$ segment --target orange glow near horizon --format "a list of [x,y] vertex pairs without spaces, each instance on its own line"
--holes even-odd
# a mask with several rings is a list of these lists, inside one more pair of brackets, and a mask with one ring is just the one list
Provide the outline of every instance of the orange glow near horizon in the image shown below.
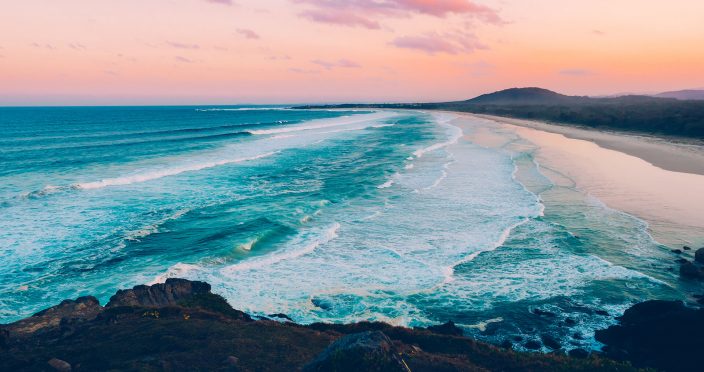
[[629,0],[580,2],[496,0],[258,0],[121,0],[25,0],[3,3],[0,20],[0,104],[196,104],[370,101],[434,101],[466,99],[483,93],[516,86],[539,86],[568,94],[593,95],[629,92],[644,93],[704,87],[704,2],[697,0],[662,2]]

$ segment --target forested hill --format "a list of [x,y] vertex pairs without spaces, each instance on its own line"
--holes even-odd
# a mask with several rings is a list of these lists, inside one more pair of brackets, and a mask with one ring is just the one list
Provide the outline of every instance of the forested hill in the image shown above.
[[[686,100],[635,95],[607,98],[595,98],[583,96],[568,96],[540,88],[511,88],[463,101],[432,103],[359,104],[348,104],[323,107],[352,108],[357,107],[376,108],[432,109],[449,110],[546,121],[561,124],[570,124],[602,129],[610,129],[643,133],[704,139],[704,101]],[[323,106],[303,106],[307,108],[314,108]]]

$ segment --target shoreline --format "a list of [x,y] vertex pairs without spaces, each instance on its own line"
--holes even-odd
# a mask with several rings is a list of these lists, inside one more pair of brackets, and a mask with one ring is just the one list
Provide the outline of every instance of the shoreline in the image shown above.
[[704,143],[693,139],[611,131],[577,126],[566,124],[555,124],[534,120],[530,120],[481,114],[470,114],[462,112],[454,112],[458,114],[470,115],[494,121],[563,135],[568,138],[589,141],[594,143],[603,148],[618,151],[628,155],[637,157],[657,167],[668,171],[704,175]]
[[[646,222],[649,234],[659,243],[675,249],[684,245],[697,246],[704,244],[704,223],[699,214],[704,208],[704,155],[704,146],[675,144],[663,138],[659,139],[589,130],[568,126],[560,126],[524,120],[458,112],[453,112],[459,118],[488,120],[511,131],[524,140],[538,147],[535,157],[542,168],[566,176],[575,183],[575,187],[589,196],[595,197],[609,207],[636,217]],[[651,162],[652,158],[660,159],[667,169]],[[682,169],[688,172],[678,171],[672,169]]]

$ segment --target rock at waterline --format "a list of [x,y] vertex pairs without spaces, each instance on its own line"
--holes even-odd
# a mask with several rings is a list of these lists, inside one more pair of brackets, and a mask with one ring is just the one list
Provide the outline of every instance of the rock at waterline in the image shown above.
[[680,265],[680,274],[682,277],[694,279],[700,279],[704,278],[704,273],[701,268],[697,265],[691,262],[687,262]]
[[644,367],[651,367],[671,371],[680,371],[701,370],[701,349],[704,344],[704,309],[694,309],[686,307],[682,301],[672,301],[654,300],[637,304],[625,311],[623,316],[619,318],[619,324],[612,326],[605,330],[597,330],[595,336],[596,340],[605,344],[604,351],[607,356],[618,359],[626,359],[632,362],[635,366]]
[[61,372],[68,372],[72,371],[72,365],[67,362],[57,358],[52,358],[46,363],[50,366],[55,370]]
[[586,350],[579,348],[575,348],[577,349],[573,349],[568,352],[568,355],[575,358],[579,358],[581,359],[586,358],[589,356],[589,352]]
[[704,247],[697,249],[697,251],[695,253],[695,261],[699,262],[700,263],[704,263]]
[[135,307],[161,307],[177,305],[179,301],[190,298],[199,294],[206,294],[210,293],[211,287],[208,283],[175,278],[169,278],[164,283],[156,284],[149,286],[143,285],[139,285],[127,290],[120,290],[114,295],[110,299],[106,307],[128,306]]
[[48,308],[37,313],[32,316],[10,324],[6,326],[6,331],[14,337],[23,337],[39,331],[58,328],[63,324],[67,324],[90,320],[94,319],[103,309],[96,298],[91,296],[84,296],[74,300],[64,300],[58,305]]
[[454,322],[450,320],[446,323],[440,325],[436,325],[427,327],[427,329],[435,333],[449,335],[453,335],[460,336],[464,335],[463,330],[456,326]]
[[542,336],[541,334],[541,339],[544,345],[552,349],[556,350],[561,348],[561,346],[558,340],[554,337],[548,334],[543,334]]

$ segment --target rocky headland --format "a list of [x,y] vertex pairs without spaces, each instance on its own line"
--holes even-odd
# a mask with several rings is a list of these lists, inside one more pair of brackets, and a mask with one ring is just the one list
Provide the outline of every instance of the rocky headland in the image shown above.
[[551,354],[519,352],[467,338],[452,322],[426,329],[397,327],[378,322],[366,322],[351,324],[294,324],[283,313],[256,319],[245,313],[234,309],[220,296],[212,293],[208,283],[169,278],[165,283],[118,291],[103,307],[95,297],[81,297],[75,300],[68,300],[17,322],[0,326],[0,371],[92,371],[115,370],[168,371],[194,370],[269,371],[480,371],[491,370],[514,371],[574,370],[593,371],[628,371],[646,367],[669,370],[694,370],[701,364],[697,352],[704,344],[704,310],[690,309],[680,302],[652,301],[639,304],[626,311],[619,324],[597,332],[597,339],[606,345],[603,353],[576,349],[567,354],[559,349]]

